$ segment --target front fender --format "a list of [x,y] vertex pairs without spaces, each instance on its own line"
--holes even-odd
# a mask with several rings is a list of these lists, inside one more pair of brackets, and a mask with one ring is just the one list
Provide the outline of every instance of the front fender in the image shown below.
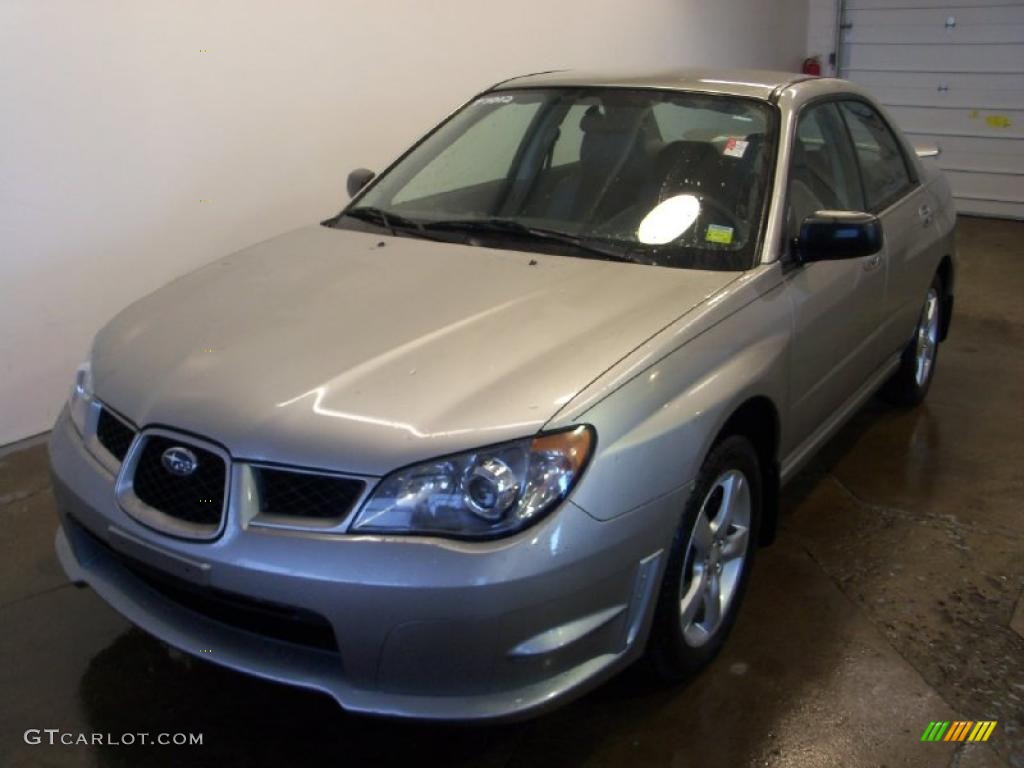
[[[762,293],[753,285],[753,296],[732,296],[738,306],[679,346],[660,357],[651,349],[638,360],[624,360],[622,365],[634,367],[631,376],[609,394],[571,415],[571,421],[592,423],[598,431],[598,450],[585,478],[574,494],[573,501],[597,519],[608,520],[690,484],[723,426],[742,404],[755,396],[770,399],[780,416],[784,411],[787,392],[786,362],[791,334],[791,310],[779,283]],[[666,329],[667,339],[678,338],[679,329]],[[611,371],[608,375],[623,378],[621,372]]]

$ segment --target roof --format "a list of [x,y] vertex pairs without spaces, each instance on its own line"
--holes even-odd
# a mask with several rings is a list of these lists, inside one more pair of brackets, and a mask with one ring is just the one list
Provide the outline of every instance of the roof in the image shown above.
[[504,89],[539,86],[548,87],[582,87],[589,86],[657,88],[696,91],[768,99],[776,89],[807,78],[798,73],[764,70],[718,69],[682,69],[673,71],[657,72],[592,72],[569,70],[545,72],[517,77],[499,83],[495,88]]

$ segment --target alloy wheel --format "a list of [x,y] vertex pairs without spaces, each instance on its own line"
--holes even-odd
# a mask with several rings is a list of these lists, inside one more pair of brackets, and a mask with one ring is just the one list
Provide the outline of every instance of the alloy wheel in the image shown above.
[[752,506],[749,481],[741,471],[731,468],[716,479],[703,500],[691,536],[684,562],[684,573],[680,582],[679,617],[685,642],[693,648],[706,644],[720,627],[736,594],[747,558]]
[[915,343],[915,381],[918,387],[922,387],[928,380],[932,372],[938,340],[939,314],[939,300],[937,290],[930,288],[917,331]]

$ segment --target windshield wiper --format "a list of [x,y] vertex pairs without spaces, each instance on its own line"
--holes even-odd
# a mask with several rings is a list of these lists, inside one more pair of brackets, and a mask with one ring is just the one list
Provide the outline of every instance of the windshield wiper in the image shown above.
[[414,232],[426,239],[435,240],[440,239],[430,235],[422,222],[372,206],[361,206],[345,211],[342,215],[382,226],[390,231],[393,236],[398,236],[399,231],[406,232]]
[[530,226],[514,220],[497,218],[432,221],[425,224],[425,228],[431,230],[460,231],[510,235],[567,245],[594,256],[609,260],[630,263],[638,263],[628,252],[601,244],[591,239],[581,237],[557,230]]

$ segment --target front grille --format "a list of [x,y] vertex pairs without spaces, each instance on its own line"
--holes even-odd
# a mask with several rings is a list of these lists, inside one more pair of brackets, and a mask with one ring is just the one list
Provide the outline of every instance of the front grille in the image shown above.
[[115,550],[72,518],[67,517],[73,528],[114,559],[134,576],[168,600],[184,608],[225,625],[277,640],[338,653],[337,642],[331,625],[324,617],[306,609],[252,598],[216,588],[199,586],[159,570]]
[[[149,435],[145,441],[136,465],[132,486],[135,496],[146,505],[167,515],[190,523],[202,525],[219,525],[224,504],[227,469],[224,460],[218,455],[188,442],[159,435]],[[197,466],[192,474],[182,476],[171,473],[162,462],[163,453],[173,447],[185,447],[197,457]]]
[[96,433],[98,442],[110,453],[120,461],[123,461],[134,438],[135,431],[105,408],[102,408],[98,418]]
[[259,509],[260,514],[323,519],[335,519],[343,517],[352,507],[363,493],[364,483],[360,480],[348,478],[258,467],[254,469],[258,489]]

